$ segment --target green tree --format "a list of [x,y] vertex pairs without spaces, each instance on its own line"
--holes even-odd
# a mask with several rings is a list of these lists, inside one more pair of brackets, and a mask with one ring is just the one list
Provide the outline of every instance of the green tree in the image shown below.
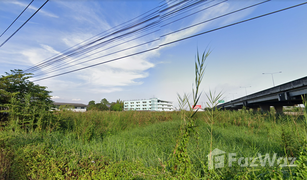
[[109,110],[109,109],[106,104],[101,103],[97,103],[95,106],[98,110],[102,111]]
[[91,101],[89,101],[87,109],[87,111],[90,110],[98,110],[95,105],[95,101],[93,100]]
[[106,98],[103,98],[100,103],[106,105],[110,104]]
[[113,104],[115,105],[111,106],[111,110],[114,111],[122,111],[123,108],[122,107],[120,104]]
[[39,103],[52,104],[51,96],[50,95],[51,91],[46,91],[46,87],[37,85],[27,79],[31,78],[32,73],[23,73],[23,71],[19,69],[14,69],[16,70],[11,70],[11,73],[7,73],[7,71],[5,77],[3,74],[0,78],[0,93],[1,91],[0,102],[2,104],[8,104],[11,100],[12,96],[16,96],[14,97],[19,101],[24,102],[25,100],[25,95],[30,93],[31,97],[31,103]]
[[110,109],[113,111],[122,111],[124,106],[124,102],[119,99],[118,101],[117,99],[116,103],[114,102],[112,103]]
[[106,106],[110,104],[109,103],[105,98],[101,100],[101,103],[96,103],[96,105],[94,100],[93,102],[93,100],[88,103],[88,105],[87,110],[91,110],[102,111],[108,110],[110,109]]
[[50,110],[52,106],[52,101],[50,95],[51,91],[47,91],[45,87],[37,85],[32,82],[28,80],[33,75],[29,73],[25,73],[22,70],[16,69],[0,77],[0,112],[7,112],[12,126],[15,130],[19,129],[20,127],[27,130],[33,130],[35,126],[41,129],[46,128],[48,123],[50,129],[52,124],[54,119],[55,119]]
[[95,105],[95,101],[93,100],[91,101],[89,101],[88,106],[90,106]]

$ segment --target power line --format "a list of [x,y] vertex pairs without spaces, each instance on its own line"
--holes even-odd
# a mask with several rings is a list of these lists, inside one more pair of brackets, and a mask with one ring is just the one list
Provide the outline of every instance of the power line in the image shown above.
[[[162,27],[166,26],[170,24],[178,21],[188,17],[192,15],[196,14],[200,12],[208,9],[215,6],[223,3],[229,0],[224,0],[220,2],[218,2],[218,3],[213,5],[197,11],[181,18],[175,20],[161,26]],[[208,3],[215,1],[213,0],[209,2]],[[186,13],[184,12],[180,14]],[[194,7],[197,8],[199,7]]]
[[46,0],[46,2],[32,15],[31,16],[31,17],[26,20],[13,34],[0,45],[1,48],[12,36],[13,36],[28,22],[42,7],[50,0]]
[[215,17],[208,20],[203,21],[187,27],[180,29],[176,31],[174,31],[170,33],[164,35],[161,37],[165,36],[179,32],[193,27],[209,22],[213,20],[218,19],[222,17],[224,17],[234,13],[236,13],[243,10],[256,6],[257,6],[264,3],[268,2],[271,0],[267,0],[256,4],[254,4],[250,6],[245,7],[231,12],[229,13],[224,14],[220,16]]
[[[116,28],[112,28],[106,31],[107,32],[100,33],[95,36],[84,41],[74,46],[69,48],[62,52],[63,53],[70,53],[76,50],[77,49],[74,49],[70,51],[67,52],[67,50],[71,49],[76,46],[81,45],[81,44],[86,42],[102,34],[104,34],[104,36],[103,38],[106,38],[112,35],[114,35],[114,32],[119,31],[125,29],[126,29],[129,27],[135,26],[135,22],[131,21],[134,20],[141,16],[146,15],[146,16],[141,19],[148,18],[148,14],[147,16],[146,14],[156,9],[162,8],[162,7],[166,5],[166,3],[165,3],[161,5],[160,6],[150,10],[143,14],[134,18],[133,19],[114,27],[118,27],[116,31]],[[39,66],[44,66],[44,64],[50,62],[50,60],[51,60],[58,57],[61,57],[61,55],[56,55],[56,57],[52,57],[51,59],[50,58],[39,64],[24,71],[36,70]],[[155,11],[153,12],[157,14],[159,13],[159,10]],[[86,45],[82,45],[81,47],[83,47],[90,44],[84,44]],[[124,24],[128,24],[127,26],[123,26]],[[103,39],[102,38],[98,38],[98,41],[99,40]],[[92,43],[94,41],[92,41],[88,43]],[[76,48],[79,49],[80,47]],[[95,40],[96,42],[97,40],[97,39]]]
[[[127,48],[117,51],[101,56],[98,57],[100,58],[105,57],[121,52],[128,50],[145,45],[149,43],[152,43],[159,40],[159,38],[143,43]],[[116,46],[118,46],[119,45],[115,45],[97,52],[94,53],[86,57],[88,57],[94,55],[101,52],[102,51],[103,51],[107,50]],[[96,58],[92,59],[90,59],[79,63],[74,65],[78,65],[92,61],[98,59]],[[47,73],[50,73],[64,69],[71,67],[69,66],[65,66],[60,68],[49,72]],[[120,45],[124,44],[130,41],[137,39],[138,38],[134,38],[134,39],[127,41],[123,43],[120,43]],[[69,63],[73,61],[75,61],[75,62],[83,58],[79,58],[68,62]],[[43,72],[42,74],[34,75],[35,77],[43,75]],[[152,33],[157,31],[158,30],[151,32],[148,34],[152,34]],[[62,65],[60,64],[55,67],[56,68],[60,66]],[[146,33],[145,37],[147,35]],[[51,70],[53,69],[48,69]]]
[[[54,72],[58,70],[65,69],[70,67],[72,66],[65,66],[67,67],[62,67],[59,69],[51,71],[52,72]],[[83,64],[83,63],[91,61],[96,59],[98,58],[94,58],[94,59],[89,60],[81,62],[82,63],[74,64],[76,65]],[[136,45],[138,46],[129,47],[131,48],[127,48],[124,50],[132,49],[132,48],[140,46],[140,45]],[[101,56],[100,55],[100,59],[102,57],[105,57],[109,55],[114,54],[114,53],[112,53],[107,55]],[[94,53],[90,55],[86,56],[88,57],[93,55],[97,53],[99,52],[97,52],[95,53]],[[43,75],[44,74],[37,74],[39,75],[35,75],[35,77]],[[66,57],[62,57],[66,59],[67,58],[69,58],[69,56],[64,56]],[[69,62],[75,61],[77,60],[72,60]],[[155,40],[153,41],[155,41],[159,40],[157,39]],[[119,51],[115,52],[116,53],[121,51]],[[142,44],[141,45],[146,44],[144,43]],[[219,4],[214,4],[217,5]],[[210,7],[212,7],[211,5]],[[121,44],[123,44],[122,42]],[[107,49],[109,49],[108,47]]]
[[[100,58],[104,57],[120,52],[128,50],[133,48],[138,47],[147,43],[151,43],[159,40],[159,38],[169,35],[182,30],[185,29],[191,28],[197,25],[199,25],[203,23],[206,23],[210,21],[215,20],[222,17],[247,9],[261,4],[267,2],[268,2],[268,0],[266,1],[262,1],[264,2],[257,3],[253,5],[233,11],[217,17],[204,21],[188,27],[189,28],[184,28],[171,33],[166,34],[162,35],[157,39],[144,43],[142,43],[138,45],[127,48],[122,50],[107,54],[108,55],[99,56],[98,58]],[[57,66],[52,69],[55,69],[50,72],[48,73],[51,73],[60,70],[65,69],[70,67],[72,66],[65,66],[58,69],[56,69],[55,68],[59,67],[61,64]],[[79,63],[74,65],[74,66],[78,65],[91,61],[98,59],[96,58],[92,59],[85,61]],[[104,49],[89,55],[87,57],[91,56],[105,50],[110,49],[108,48],[106,49]],[[75,62],[79,59],[80,61],[81,57],[80,56],[80,58],[73,60],[72,60],[67,63],[71,62],[75,61]],[[35,77],[40,76],[45,74],[43,73],[33,76]],[[130,41],[130,40],[123,43],[119,43],[121,44],[124,44]],[[210,6],[208,8],[212,7],[214,6]],[[214,4],[216,5],[220,4],[218,3],[219,4]],[[70,57],[65,57],[68,58]],[[189,16],[188,14],[187,16]],[[135,39],[137,39],[136,37]],[[115,46],[117,46],[116,44]],[[114,47],[113,45],[112,47]],[[64,56],[63,58],[65,58]],[[50,68],[49,69],[50,71]]]
[[[142,16],[160,7],[155,7],[157,8],[154,8],[142,14],[141,15],[134,18],[121,24],[109,29],[104,32],[98,34],[77,44],[67,49],[66,49],[60,53],[63,53],[77,46],[87,42],[88,41],[94,38],[99,36],[100,35],[105,34],[110,31],[124,25],[124,24],[131,23],[131,21],[136,19],[137,18]],[[55,55],[53,56],[49,58],[48,58],[42,62],[30,68],[25,70],[24,72],[33,70],[33,68],[35,68],[39,66],[44,64],[45,63],[49,60],[59,55]]]
[[[92,50],[88,48],[86,49],[81,51],[81,54],[82,53],[86,53],[88,49],[89,50],[92,51]],[[164,11],[168,9],[170,9],[170,7],[166,8],[162,10],[158,11],[161,12],[159,11]],[[153,18],[154,19],[159,17],[159,14]],[[151,25],[155,26],[158,24],[154,23]],[[175,5],[181,4],[179,3],[176,4],[171,7],[175,7]],[[113,38],[114,41],[116,39],[120,37],[115,37],[117,38]],[[65,54],[66,58],[68,57],[67,54]],[[46,64],[47,66],[51,64]],[[30,70],[33,70],[33,68],[36,68],[34,67]],[[106,43],[106,41],[102,42],[105,43]],[[129,28],[128,26],[127,30]],[[108,40],[109,42],[111,41],[109,40]],[[80,51],[78,52],[79,54],[80,52]],[[71,55],[70,53],[69,57]],[[54,62],[55,61],[51,62],[54,63]],[[92,48],[94,47],[89,47]],[[62,56],[57,56],[60,57]],[[45,66],[44,64],[43,67]],[[109,34],[108,36],[110,36]],[[85,46],[87,46],[86,44]],[[96,47],[95,49],[97,49]],[[73,51],[75,51],[74,49]],[[64,56],[63,58],[65,58]],[[58,61],[57,59],[56,61]],[[39,66],[35,66],[37,67]],[[42,67],[41,65],[40,67]],[[26,71],[28,71],[27,69]],[[144,30],[144,27],[143,28]]]
[[[99,48],[94,46],[101,45],[101,43],[100,43],[93,46],[83,49],[83,47],[87,46],[92,45],[97,42],[101,40],[111,36],[112,35],[114,35],[114,33],[101,38],[100,38],[82,46],[78,48],[65,53],[66,54],[56,56],[51,59],[47,60],[46,61],[35,66],[24,71],[30,71],[30,70],[34,71],[38,69],[39,68],[45,67],[50,65],[64,58],[65,59],[69,57],[69,56],[76,55],[76,53],[86,53],[89,51],[93,51],[93,47],[95,51],[95,49]],[[141,27],[144,29],[150,28],[156,26],[160,22],[152,23],[150,27]],[[150,20],[161,17],[158,14],[153,17],[149,17],[151,18]],[[114,38],[111,41],[112,43],[112,41],[123,37],[122,35],[121,35]],[[127,29],[131,28],[131,26],[129,27],[124,27],[124,28],[120,30],[123,31],[123,29]],[[170,7],[158,11],[165,11],[165,9],[170,9]],[[104,43],[110,42],[110,40],[106,40],[108,41],[101,42],[103,43],[106,44]],[[171,7],[176,7],[174,6],[179,4],[179,3],[176,4]],[[136,25],[134,23],[132,26],[136,27]],[[148,21],[148,19],[147,19],[143,21]],[[163,5],[159,7],[161,7],[165,5],[165,4]],[[61,58],[61,59],[57,59],[57,58]],[[125,34],[128,35],[128,34],[129,33]],[[129,34],[131,34],[130,32]],[[84,50],[81,50],[82,49]],[[74,54],[71,54],[72,53]]]
[[[103,57],[105,57],[119,52],[127,50],[144,45],[147,43],[151,43],[159,40],[159,38],[145,43],[142,43],[138,45],[124,49],[125,50],[118,51],[111,53],[108,54],[103,56],[100,56],[100,58]],[[120,45],[124,44],[130,41],[137,39],[141,37],[145,36],[147,35],[141,35],[143,36],[140,36],[131,40],[125,41],[127,42],[120,43],[116,45],[110,47],[88,55],[86,56],[88,57],[98,53],[106,50],[117,46]],[[55,70],[50,71],[52,72],[64,69],[69,68],[69,66],[65,66]],[[75,59],[68,61],[70,62],[65,62],[66,63],[73,62],[73,61],[75,62],[81,59],[81,57],[77,58],[79,59]],[[77,65],[82,64],[93,60],[87,60],[74,65],[74,66]],[[61,64],[59,64],[54,67],[49,68],[49,70],[52,69],[54,69],[60,66],[61,66]],[[43,75],[44,73],[36,75],[35,76],[35,77]],[[160,31],[158,30],[151,32],[147,34],[152,34],[153,32]],[[64,59],[70,58],[69,56],[65,56]],[[210,7],[212,7],[211,5]],[[96,47],[95,49],[97,49]],[[64,61],[63,63],[62,63],[63,65]]]
[[246,22],[253,20],[270,15],[287,10],[300,6],[307,4],[307,2],[305,2],[300,4],[299,4],[285,8],[275,11],[261,15],[244,20],[229,24],[224,26],[199,33],[198,33],[194,35],[183,38],[177,40],[162,44],[156,47],[139,52],[124,56],[106,61],[98,63],[88,66],[65,72],[58,74],[35,80],[33,81],[38,81],[55,77],[70,73],[78,71],[92,67],[118,60],[129,57],[141,54],[158,49],[159,48],[165,46],[191,38],[201,35],[216,31],[222,29],[229,27]]
[[[89,55],[86,57],[91,56],[100,52],[111,48],[110,46],[109,48],[104,49]],[[119,45],[124,44],[130,41],[132,40],[130,40],[125,42],[124,42],[117,45],[113,46],[112,47],[115,47]],[[69,58],[69,55],[68,57],[66,53],[65,57],[61,58],[62,60],[64,58],[65,59]],[[136,38],[133,39],[137,39],[144,36],[140,36]],[[157,31],[154,31],[150,33],[147,34],[150,34],[154,32],[158,31],[160,30],[155,30]],[[155,23],[154,26],[158,25],[158,23]],[[72,60],[69,62],[75,61],[77,60]],[[82,64],[83,62],[82,63],[78,63],[78,64]],[[214,4],[217,5],[219,4]],[[209,6],[212,7],[214,6]],[[132,48],[127,48],[130,49]],[[56,65],[59,66],[61,65]],[[151,26],[150,28],[152,28]],[[115,37],[114,39],[116,39]],[[96,47],[95,49],[97,49]],[[84,53],[86,53],[85,51]],[[112,54],[114,54],[113,52]],[[58,61],[57,59],[56,61]],[[63,69],[62,67],[61,69]]]
[[285,8],[275,11],[258,16],[241,21],[224,26],[207,31],[203,32],[190,36],[186,37],[187,38],[182,38],[175,41],[173,41],[169,43],[165,43],[164,45],[167,45],[184,40],[194,37],[211,32],[226,28],[227,27],[233,26],[239,24],[256,19],[273,14],[290,9],[303,5],[307,4],[307,2],[306,2],[296,5]]
[[[91,61],[95,60],[98,58],[95,58],[85,61],[82,62],[74,65],[66,66],[60,68],[55,70],[53,70],[50,72],[49,73],[64,69],[77,65],[85,63]],[[130,49],[140,46],[141,45],[136,45],[138,46],[129,47],[131,48],[126,48],[126,49],[115,52],[116,53],[119,52],[120,52]],[[243,10],[254,6],[257,5],[261,4],[262,3],[258,3],[256,4],[239,10]],[[110,55],[114,53],[112,53],[105,55],[97,57],[100,58],[105,57]],[[219,18],[224,16],[226,15],[233,14],[231,13],[226,13],[225,15],[219,16]],[[86,56],[88,57],[93,55],[99,52],[104,51],[102,50],[100,51],[99,51],[93,54]],[[45,74],[43,73],[33,76],[35,77],[40,76]],[[148,42],[147,43],[149,43],[154,42],[152,41]],[[145,43],[140,44],[142,45],[147,44]],[[69,62],[75,61],[77,60],[72,60]],[[238,10],[234,11],[236,12],[240,11]],[[212,20],[212,19],[210,20],[206,21],[208,22]],[[153,40],[156,41],[160,39],[158,39]],[[70,58],[66,56],[67,57],[62,57],[65,58]],[[163,35],[159,37],[165,36],[166,35]],[[212,18],[214,19],[218,19],[216,18]],[[219,4],[214,4],[217,5]],[[53,67],[56,68],[58,67]],[[265,2],[267,2],[266,0]],[[211,5],[210,7],[212,7]],[[123,44],[122,42],[121,44]],[[108,47],[107,49],[109,49]],[[106,50],[105,48],[104,50]],[[58,66],[60,66],[59,64]],[[80,61],[80,58],[79,59]]]
[[32,0],[25,8],[18,16],[16,19],[15,17],[15,19],[9,26],[0,36],[0,37],[12,26],[15,22],[23,13],[32,3],[34,0]]

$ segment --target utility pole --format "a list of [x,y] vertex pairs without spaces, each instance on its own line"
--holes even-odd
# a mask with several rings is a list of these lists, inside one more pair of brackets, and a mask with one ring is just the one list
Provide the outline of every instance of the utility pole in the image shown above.
[[245,92],[247,96],[247,92],[246,88],[248,88],[252,86],[248,86],[242,87],[240,85],[240,88],[245,88]]
[[273,87],[275,86],[274,81],[273,74],[282,73],[282,71],[278,71],[280,72],[268,73],[262,73],[263,75],[266,74],[271,74],[272,77]]

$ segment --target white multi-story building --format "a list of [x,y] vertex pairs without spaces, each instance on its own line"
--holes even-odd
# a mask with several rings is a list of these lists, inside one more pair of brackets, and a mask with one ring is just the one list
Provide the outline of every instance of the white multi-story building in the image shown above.
[[158,99],[159,98],[150,98],[152,99],[134,100],[124,101],[124,109],[125,111],[129,110],[144,111],[173,111],[173,107],[172,102]]

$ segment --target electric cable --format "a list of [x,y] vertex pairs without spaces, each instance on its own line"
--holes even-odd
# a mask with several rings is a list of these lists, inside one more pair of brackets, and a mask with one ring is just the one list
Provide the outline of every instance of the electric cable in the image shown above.
[[15,20],[9,25],[7,29],[5,29],[5,30],[0,36],[0,37],[12,26],[15,22],[23,13],[32,3],[34,0],[32,0],[24,9],[18,16],[19,17],[15,18]]
[[[107,32],[111,32],[110,31],[115,29],[115,27],[118,28],[122,28],[120,27],[124,25],[125,24],[130,23],[131,25],[131,21],[136,19],[156,9],[158,9],[166,5],[166,3],[163,4],[146,12],[136,17],[131,20],[125,22],[112,28],[107,30],[107,31],[100,33],[84,41],[82,41],[82,42],[75,45],[61,52],[62,53],[63,53],[73,48],[74,47],[75,47],[88,41],[102,34],[106,34]],[[27,72],[25,71],[30,71],[39,66],[40,65],[44,64],[45,63],[49,60],[50,60],[50,58],[46,59],[45,61],[38,64],[37,65],[30,68],[24,71]],[[59,55],[54,55],[56,56],[51,57],[51,59],[54,58]]]
[[92,67],[118,60],[129,57],[141,54],[158,49],[159,48],[165,46],[182,41],[188,39],[195,37],[212,32],[229,27],[246,22],[254,20],[260,18],[270,15],[287,10],[297,7],[307,4],[307,2],[306,2],[285,8],[271,12],[267,13],[257,16],[240,21],[223,26],[206,31],[199,33],[183,38],[166,43],[160,45],[156,47],[139,52],[116,58],[106,61],[98,63],[88,66],[65,72],[58,74],[35,80],[33,81],[39,81],[59,76],[70,73],[78,71]]
[[[234,12],[238,12],[244,10],[248,8],[255,7],[253,6],[259,5],[265,2],[269,2],[268,1],[264,1],[260,3],[257,3],[253,5],[243,8],[239,9],[240,10],[233,11],[230,13],[226,13],[223,15],[216,17],[218,18],[213,18],[206,21],[207,22],[223,17],[227,15],[233,14]],[[123,49],[122,51],[128,50],[133,48],[138,47],[147,43],[143,43],[142,44],[135,46],[134,46],[130,48]],[[47,73],[49,73],[64,69],[69,68],[69,66],[64,66],[66,67],[62,67],[59,69],[54,70],[50,72]],[[93,60],[92,59],[88,60],[74,65],[79,65]],[[111,53],[106,55],[100,56],[99,56],[100,58],[108,56],[113,54],[115,53]],[[43,73],[35,75],[35,77],[43,75]],[[160,37],[162,37],[167,36],[165,35],[161,35]],[[97,53],[95,53],[88,56],[88,57],[93,55]],[[168,35],[173,33],[169,33],[166,35]],[[194,25],[190,27],[190,28],[195,26]],[[154,41],[155,41],[159,40],[157,39],[155,40]],[[117,51],[115,52],[119,52],[121,51]],[[99,52],[98,50],[97,54]],[[187,28],[182,28],[185,29]],[[149,41],[152,42],[153,42],[153,41]],[[178,31],[180,31],[179,29]],[[148,43],[150,42],[146,42]]]
[[[67,56],[64,58],[68,58],[67,55],[67,54],[63,56]],[[31,69],[31,68],[27,70],[33,70],[33,68]],[[96,47],[96,49],[97,49],[97,48]],[[71,55],[71,54],[70,53],[70,55]],[[48,65],[49,65],[49,64],[48,63]]]
[[0,46],[1,47],[9,40],[24,26],[39,10],[50,0],[46,0],[46,1],[39,9],[38,8],[32,16],[31,14],[31,17],[26,20],[12,35],[3,42]]

